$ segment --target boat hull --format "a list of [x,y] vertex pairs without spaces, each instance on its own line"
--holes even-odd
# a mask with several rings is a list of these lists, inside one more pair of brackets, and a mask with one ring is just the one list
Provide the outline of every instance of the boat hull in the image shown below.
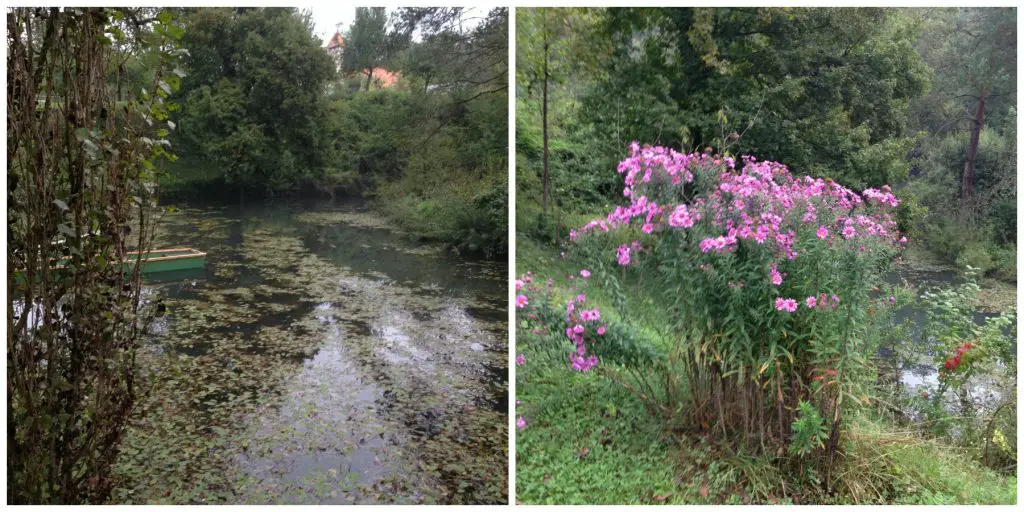
[[[141,274],[149,280],[154,277],[161,281],[163,276],[185,275],[194,276],[198,275],[205,266],[207,253],[190,248],[176,248],[174,249],[162,249],[150,251],[142,255]],[[140,257],[141,252],[129,252],[126,261],[122,261],[122,271],[126,273],[132,272]],[[24,280],[24,273],[19,271],[15,275],[15,280],[18,284],[22,284]],[[58,265],[54,270],[59,270],[62,265]]]

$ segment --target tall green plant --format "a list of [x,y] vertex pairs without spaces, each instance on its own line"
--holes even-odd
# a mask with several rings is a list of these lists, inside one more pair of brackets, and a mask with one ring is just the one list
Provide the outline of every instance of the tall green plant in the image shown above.
[[[156,197],[155,178],[161,161],[174,158],[168,151],[170,96],[183,72],[174,65],[181,52],[175,47],[183,32],[166,11],[149,18],[143,11],[126,9],[17,8],[8,12],[8,101],[7,390],[7,449],[8,503],[103,503],[110,490],[109,470],[139,389],[135,352],[144,327],[139,315],[141,300],[140,268],[128,252],[150,250]],[[154,57],[150,89],[125,88],[124,63],[132,51]]]
[[[711,433],[757,451],[769,451],[769,445],[791,446],[791,453],[828,467],[839,447],[843,410],[863,401],[869,369],[865,354],[871,291],[901,243],[891,214],[899,201],[886,189],[867,189],[860,195],[831,181],[791,175],[784,165],[745,157],[742,162],[709,154],[684,154],[662,147],[641,147],[634,142],[630,156],[619,164],[629,203],[571,233],[576,251],[592,265],[591,270],[626,322],[635,314],[622,290],[634,286],[661,320],[644,350],[657,352],[656,365],[630,369],[641,375],[642,398],[693,430]],[[613,325],[600,325],[599,317],[574,300],[568,306],[566,335],[578,345],[570,359],[576,370],[594,368],[613,345],[617,353],[623,345],[606,341]],[[808,424],[818,417],[828,441],[818,444],[819,433]],[[815,410],[797,415],[803,402]],[[613,361],[631,361],[617,354]]]

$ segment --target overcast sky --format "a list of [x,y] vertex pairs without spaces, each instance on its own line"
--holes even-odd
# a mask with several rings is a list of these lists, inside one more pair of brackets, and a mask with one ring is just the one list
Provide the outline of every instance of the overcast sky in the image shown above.
[[[314,24],[314,32],[325,47],[328,40],[339,29],[344,34],[354,20],[356,5],[349,4],[342,2],[322,3],[311,6],[300,7],[300,10],[311,11]],[[468,29],[477,25],[488,12],[488,8],[469,7],[465,11],[463,27]],[[395,8],[386,8],[389,16]],[[418,36],[414,35],[414,40],[418,40]],[[337,26],[338,22],[342,25]]]
[[[311,6],[301,7],[302,10],[308,10],[312,11],[312,18],[315,25],[315,33],[320,39],[323,45],[326,45],[328,38],[332,37],[338,27],[344,33],[355,18],[355,10],[356,6],[345,2],[326,2]],[[339,27],[335,26],[339,23],[343,24]]]

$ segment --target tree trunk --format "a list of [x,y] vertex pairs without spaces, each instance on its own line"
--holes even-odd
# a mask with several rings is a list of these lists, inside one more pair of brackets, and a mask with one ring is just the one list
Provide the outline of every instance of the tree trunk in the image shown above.
[[542,205],[544,214],[547,215],[548,211],[550,190],[549,181],[549,145],[548,122],[548,55],[549,47],[545,34],[544,49],[543,83],[542,119],[543,129],[543,174],[542,178],[543,190]]
[[370,88],[372,83],[373,67],[369,67],[371,68],[368,68],[368,76],[366,84],[366,91],[370,91]]
[[973,196],[973,177],[977,153],[980,137],[980,133],[984,123],[984,118],[985,106],[988,92],[987,87],[983,87],[980,94],[975,118],[972,121],[972,128],[970,142],[967,151],[963,175],[962,188],[962,200],[969,201]]

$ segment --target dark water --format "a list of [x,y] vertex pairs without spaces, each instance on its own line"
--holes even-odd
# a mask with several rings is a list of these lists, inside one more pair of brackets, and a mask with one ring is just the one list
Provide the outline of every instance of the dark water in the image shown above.
[[[889,273],[886,278],[887,284],[894,285],[906,284],[917,288],[919,295],[926,291],[953,287],[964,282],[963,274],[951,269],[927,270],[917,270],[903,267]],[[928,353],[926,347],[922,347],[917,361],[905,361],[903,367],[899,369],[898,379],[901,385],[912,392],[918,389],[935,388],[938,384],[938,369],[935,365],[933,354]],[[975,376],[967,388],[981,406],[999,403],[1003,395],[1002,383],[997,382],[990,376],[981,374]],[[912,321],[911,339],[916,340],[920,339],[921,331],[926,319],[925,313],[913,305],[908,305],[897,310],[894,315],[894,321],[899,324],[907,320]],[[978,325],[984,325],[987,319],[999,316],[999,314],[978,309],[973,314],[973,320]],[[878,355],[884,362],[898,364],[896,355],[890,350],[883,348]]]
[[154,322],[142,365],[157,373],[155,389],[143,403],[119,461],[119,501],[148,502],[317,503],[507,503],[507,266],[503,263],[459,259],[398,233],[362,204],[294,203],[185,207],[163,218],[157,247],[193,247],[209,253],[205,271],[147,284],[147,300],[165,304],[168,313]]

